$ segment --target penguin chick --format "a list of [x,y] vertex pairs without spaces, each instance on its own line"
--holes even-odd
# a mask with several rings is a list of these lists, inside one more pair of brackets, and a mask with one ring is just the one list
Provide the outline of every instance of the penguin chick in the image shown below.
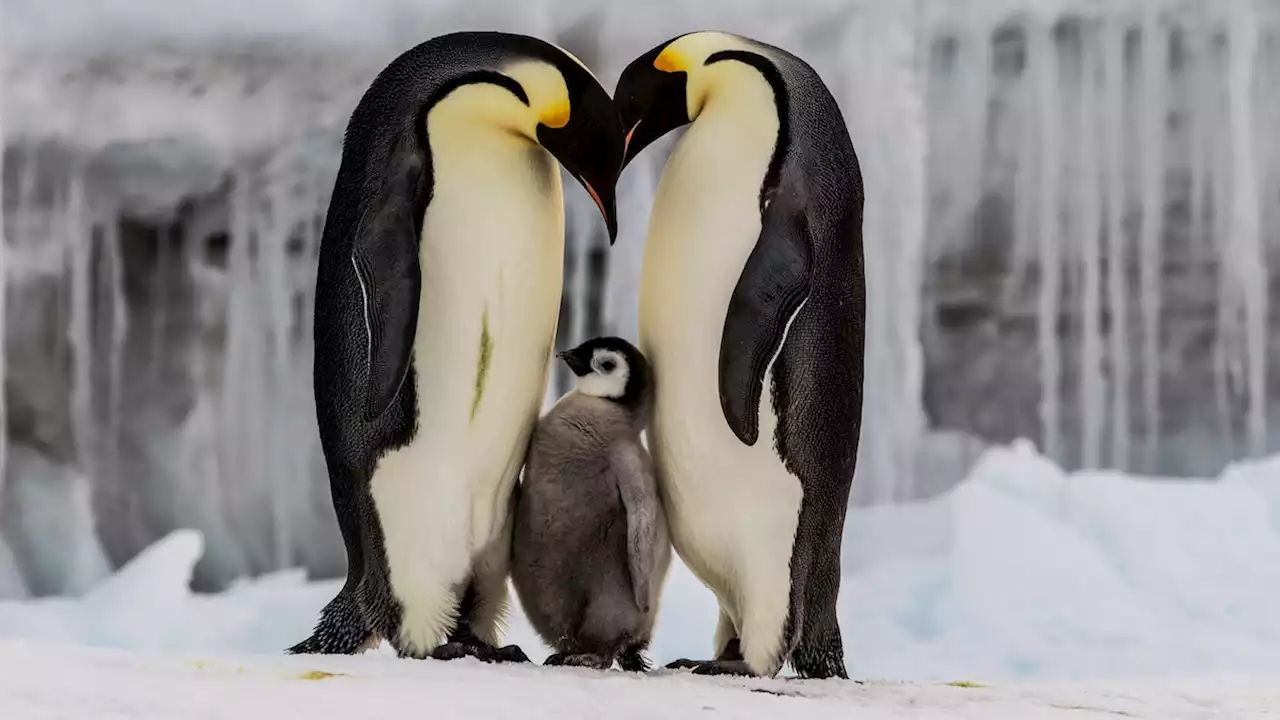
[[512,561],[512,583],[530,623],[555,653],[544,662],[548,665],[570,665],[609,669],[616,659],[624,671],[643,672],[649,667],[642,654],[651,638],[661,587],[669,564],[671,552],[665,518],[647,451],[639,439],[649,420],[652,386],[649,364],[637,348],[618,337],[595,338],[558,355],[577,376],[577,388],[563,397],[539,422],[534,431],[515,513]]

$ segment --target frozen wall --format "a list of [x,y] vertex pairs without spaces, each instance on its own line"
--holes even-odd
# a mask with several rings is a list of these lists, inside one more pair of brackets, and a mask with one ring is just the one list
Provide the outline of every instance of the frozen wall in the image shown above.
[[[1276,2],[1033,3],[1010,0],[903,2],[650,2],[639,8],[604,2],[459,3],[394,0],[124,2],[7,0],[4,8],[3,213],[5,471],[0,499],[0,594],[77,592],[175,527],[198,527],[209,541],[195,584],[210,589],[243,574],[299,564],[324,577],[342,573],[343,559],[319,454],[310,389],[311,298],[317,245],[347,114],[371,77],[395,54],[425,37],[471,26],[540,34],[577,53],[611,88],[624,63],[663,39],[698,26],[738,31],[794,49],[822,72],[845,111],[867,184],[868,364],[857,502],[899,501],[933,493],[959,478],[980,443],[1027,435],[1064,463],[1214,475],[1225,460],[1274,447],[1267,408],[1278,393],[1267,383],[1269,243],[1277,227],[1276,101],[1259,91],[1277,80]],[[594,207],[575,183],[567,183],[569,241],[559,347],[605,331],[634,337],[639,263],[649,203],[668,141],[622,177],[620,242],[609,251]]]
[[1276,2],[1088,3],[1017,9],[1016,3],[939,4],[929,19],[921,58],[927,77],[930,127],[928,265],[925,293],[935,309],[921,325],[928,366],[924,399],[932,421],[996,440],[1029,435],[1068,466],[1107,467],[1177,474],[1213,474],[1230,458],[1260,454],[1277,443],[1271,422],[1277,387],[1267,372],[1277,318],[1268,303],[1277,224],[1277,104],[1270,91],[1280,79]]

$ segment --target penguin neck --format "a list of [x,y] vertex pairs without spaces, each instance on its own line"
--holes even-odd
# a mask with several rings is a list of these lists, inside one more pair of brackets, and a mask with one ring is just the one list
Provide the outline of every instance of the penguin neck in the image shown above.
[[448,134],[451,143],[473,141],[491,143],[496,139],[505,140],[499,146],[513,143],[536,145],[536,139],[529,134],[533,129],[528,120],[531,110],[508,89],[493,83],[471,83],[455,88],[434,105],[427,117],[429,133],[441,132]]
[[521,130],[518,121],[519,101],[506,90],[490,84],[473,84],[456,89],[434,107],[427,119],[427,133],[435,176],[433,199],[428,209],[430,216],[455,216],[458,229],[474,225],[495,229],[507,226],[513,238],[536,235],[528,226],[536,219],[554,226],[563,226],[563,212],[558,167],[549,153]]
[[[759,226],[758,197],[777,144],[781,125],[772,87],[757,69],[739,61],[722,61],[703,67],[691,79],[691,107],[697,111],[687,131],[677,144],[663,172],[658,193],[662,201],[655,200],[656,228],[651,215],[650,232],[662,234],[672,231],[690,233],[710,215],[724,213],[732,214],[739,224],[756,227],[749,234],[753,245]],[[705,202],[708,195],[718,198],[713,204]],[[713,237],[726,233],[714,232]]]
[[433,114],[428,122],[428,137],[432,140],[433,159],[444,156],[452,152],[460,155],[475,156],[477,160],[493,159],[500,162],[506,159],[514,160],[533,151],[545,151],[537,144],[521,134],[486,117],[465,111]]
[[688,91],[688,114],[694,124],[700,120],[716,122],[723,117],[733,117],[740,126],[768,131],[776,139],[778,120],[778,111],[773,89],[760,70],[741,61],[726,59],[703,65],[690,77]]
[[[772,87],[757,69],[739,61],[721,61],[701,68],[691,79],[689,95],[691,126],[680,144],[694,154],[701,155],[701,162],[713,161],[721,167],[724,173],[737,174],[745,163],[733,160],[744,155],[772,157],[781,125]],[[765,167],[750,176],[750,183],[762,184],[767,161]],[[722,158],[705,157],[709,154],[719,154]],[[681,172],[684,168],[677,166],[673,171]]]
[[580,389],[574,389],[562,397],[557,403],[556,407],[559,412],[573,415],[580,412],[606,420],[597,429],[603,442],[611,442],[628,437],[638,436],[649,426],[652,405],[650,394],[646,392],[643,397],[626,402],[585,393]]

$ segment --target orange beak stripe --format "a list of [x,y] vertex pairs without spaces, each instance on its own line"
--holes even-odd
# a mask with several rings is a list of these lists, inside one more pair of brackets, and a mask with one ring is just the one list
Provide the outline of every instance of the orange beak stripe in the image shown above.
[[599,209],[602,215],[607,214],[600,198],[592,186],[588,183],[584,181],[583,183],[589,194]]
[[627,148],[628,148],[634,133],[638,127],[641,121],[637,121],[630,130],[627,134],[624,141],[624,155]]

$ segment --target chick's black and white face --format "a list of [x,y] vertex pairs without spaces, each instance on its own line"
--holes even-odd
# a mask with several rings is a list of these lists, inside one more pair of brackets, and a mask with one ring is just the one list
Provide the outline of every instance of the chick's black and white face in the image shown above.
[[557,354],[577,376],[577,392],[583,395],[610,400],[633,409],[643,404],[648,397],[651,371],[647,361],[636,347],[622,338],[610,336],[591,339],[570,350],[563,351]]
[[577,389],[584,394],[602,398],[617,399],[622,397],[626,392],[630,371],[628,364],[622,353],[614,350],[599,348],[594,350],[589,366],[589,372],[578,377]]

